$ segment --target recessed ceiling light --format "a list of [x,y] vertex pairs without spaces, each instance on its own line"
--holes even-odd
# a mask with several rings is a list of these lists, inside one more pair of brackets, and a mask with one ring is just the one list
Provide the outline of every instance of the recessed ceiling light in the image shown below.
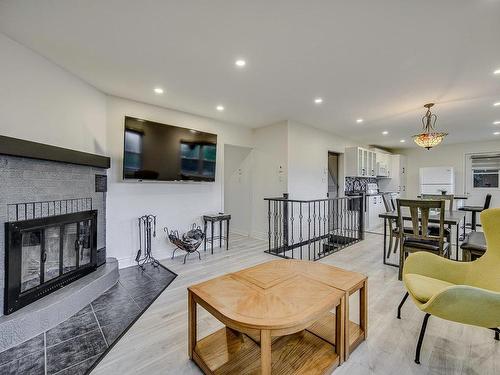
[[323,101],[323,99],[319,97],[314,99],[314,103],[319,104],[321,104]]
[[238,67],[242,67],[246,66],[246,61],[242,59],[239,59],[235,61],[235,65]]
[[492,134],[494,135],[500,135],[500,132],[497,131]]
[[402,140],[401,138],[400,143],[405,143],[406,142],[403,138]]
[[496,102],[492,105],[496,106],[500,106],[500,102]]
[[500,75],[500,69],[496,69],[493,73],[496,75]]
[[360,118],[355,121],[358,123],[362,123],[364,120],[361,118]]
[[223,107],[225,106],[219,105],[216,107],[217,112],[218,111],[224,111],[225,108]]
[[155,87],[157,88],[154,88],[154,92],[157,94],[163,94],[164,92],[165,91],[161,88],[159,87]]
[[500,121],[494,121],[493,124],[496,125],[500,125]]
[[388,131],[383,131],[382,133],[383,135],[387,135],[388,133]]

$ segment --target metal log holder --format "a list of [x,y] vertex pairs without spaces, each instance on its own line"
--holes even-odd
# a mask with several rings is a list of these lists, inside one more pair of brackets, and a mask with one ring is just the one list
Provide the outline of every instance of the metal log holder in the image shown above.
[[138,218],[139,240],[139,249],[136,256],[135,260],[141,269],[145,269],[145,264],[151,263],[153,267],[157,267],[160,265],[159,261],[154,258],[152,254],[152,237],[156,237],[156,216],[148,214]]

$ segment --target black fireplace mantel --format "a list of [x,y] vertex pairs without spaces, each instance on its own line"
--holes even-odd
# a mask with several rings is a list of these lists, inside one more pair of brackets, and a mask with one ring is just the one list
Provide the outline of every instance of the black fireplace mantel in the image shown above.
[[110,157],[83,152],[50,145],[24,140],[0,135],[0,154],[28,158],[66,163],[102,168],[106,169],[110,168]]

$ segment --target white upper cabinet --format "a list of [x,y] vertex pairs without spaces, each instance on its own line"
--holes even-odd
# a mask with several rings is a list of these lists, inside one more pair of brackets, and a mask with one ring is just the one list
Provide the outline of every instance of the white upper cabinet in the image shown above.
[[391,156],[393,155],[386,153],[378,152],[377,154],[376,173],[377,177],[381,177],[390,178],[391,176]]
[[377,153],[373,151],[364,148],[358,147],[353,147],[349,148],[346,148],[345,158],[346,172],[346,176],[355,177],[376,177],[377,173]]
[[390,179],[387,179],[387,181],[382,180],[384,182],[381,187],[383,191],[390,192],[398,192],[403,199],[406,194],[407,175],[406,166],[406,156],[402,155],[395,154],[390,156],[390,169],[389,167],[390,175]]

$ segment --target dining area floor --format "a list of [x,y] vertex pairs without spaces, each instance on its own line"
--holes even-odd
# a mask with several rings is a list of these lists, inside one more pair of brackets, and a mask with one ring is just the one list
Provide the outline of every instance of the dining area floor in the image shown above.
[[[500,342],[494,340],[493,333],[489,330],[446,321],[435,317],[430,318],[421,356],[421,366],[414,363],[416,343],[424,315],[413,303],[407,303],[403,308],[401,321],[396,318],[397,307],[404,294],[404,287],[397,277],[397,268],[382,264],[383,235],[367,233],[363,240],[319,261],[368,275],[368,338],[351,355],[349,360],[335,370],[334,374],[385,374],[472,374],[491,375],[500,373]],[[201,261],[196,257],[189,258],[186,264],[182,264],[182,255],[161,262],[179,275],[171,285],[167,288],[117,344],[92,373],[97,374],[201,374],[201,370],[187,356],[188,331],[187,304],[187,286],[277,258],[264,252],[268,242],[232,234],[230,250],[216,248],[213,255],[203,252]],[[222,325],[206,312],[199,310],[199,336],[203,337],[219,329]],[[351,298],[351,320],[356,321],[358,295],[354,294]]]

